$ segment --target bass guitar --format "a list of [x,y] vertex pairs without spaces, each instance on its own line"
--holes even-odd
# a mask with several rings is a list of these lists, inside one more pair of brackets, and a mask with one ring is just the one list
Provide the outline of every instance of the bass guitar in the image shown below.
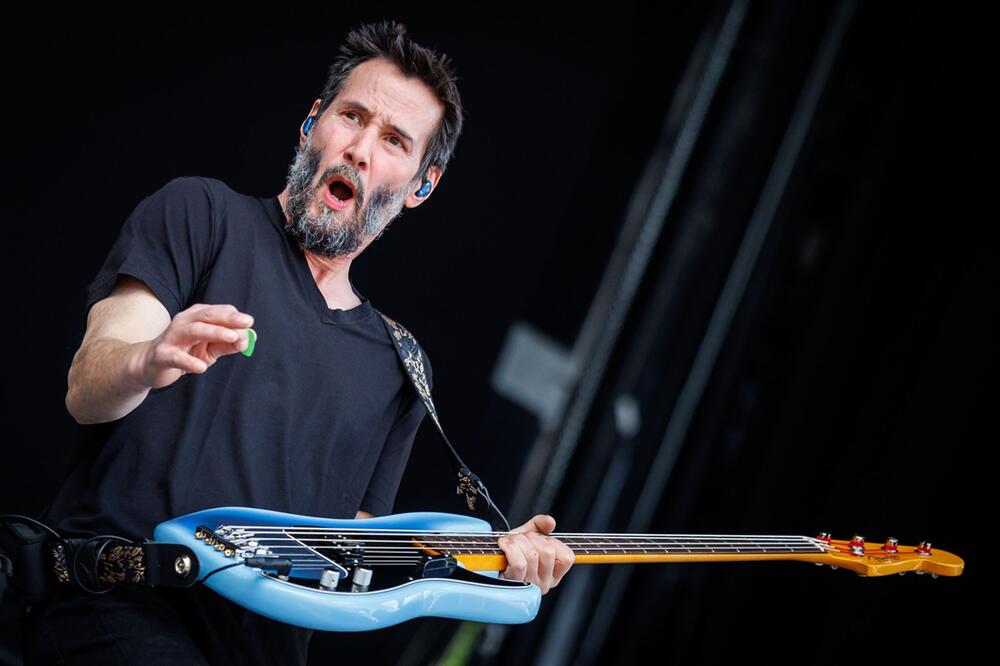
[[[388,627],[417,617],[432,616],[491,623],[523,623],[533,620],[539,608],[541,596],[538,586],[499,577],[508,564],[496,540],[505,532],[493,532],[488,522],[471,516],[434,512],[403,513],[367,519],[330,519],[240,507],[222,507],[195,512],[160,523],[154,530],[154,541],[188,547],[172,564],[178,575],[187,576],[249,610],[281,622],[323,631],[362,631]],[[933,577],[961,575],[964,565],[963,559],[923,542],[916,546],[901,545],[892,537],[883,544],[867,544],[860,535],[848,541],[834,540],[826,532],[817,536],[767,535],[551,533],[575,551],[575,564],[620,563],[723,562],[789,560],[846,569],[863,576],[929,572]]]

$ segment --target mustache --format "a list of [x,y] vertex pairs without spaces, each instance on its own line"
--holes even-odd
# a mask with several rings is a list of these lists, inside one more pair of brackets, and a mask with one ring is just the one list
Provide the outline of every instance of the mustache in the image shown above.
[[316,175],[320,170],[322,158],[321,152],[312,146],[311,142],[301,146],[296,146],[296,157],[289,169],[288,184],[291,189],[299,192],[319,190],[335,175],[343,176],[353,184],[358,207],[363,204],[366,198],[366,193],[356,170],[346,163],[335,164],[327,168],[317,182]]

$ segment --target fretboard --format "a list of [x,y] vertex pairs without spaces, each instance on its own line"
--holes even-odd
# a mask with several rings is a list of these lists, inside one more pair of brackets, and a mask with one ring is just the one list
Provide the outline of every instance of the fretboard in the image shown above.
[[[571,548],[577,556],[684,555],[746,555],[808,553],[819,553],[825,550],[815,539],[803,536],[737,535],[690,535],[682,534],[640,535],[564,534],[554,533],[549,536],[557,538]],[[415,539],[418,543],[449,555],[497,555],[503,552],[496,543],[496,537],[439,534]]]

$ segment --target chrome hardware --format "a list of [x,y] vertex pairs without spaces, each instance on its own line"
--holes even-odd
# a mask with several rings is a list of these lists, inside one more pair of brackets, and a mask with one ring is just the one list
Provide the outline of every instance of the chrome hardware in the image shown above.
[[335,590],[341,577],[341,572],[335,569],[329,568],[324,568],[321,573],[319,581],[319,587],[326,590],[331,591]]
[[352,583],[351,592],[367,592],[370,585],[373,573],[372,570],[364,567],[359,566],[354,569],[354,573],[352,579]]
[[191,570],[191,558],[187,555],[182,555],[176,558],[174,565],[175,570],[178,575],[187,577]]

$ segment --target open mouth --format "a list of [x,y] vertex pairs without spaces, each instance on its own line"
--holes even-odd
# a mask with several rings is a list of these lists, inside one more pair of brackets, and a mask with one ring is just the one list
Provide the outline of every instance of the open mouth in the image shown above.
[[341,176],[334,176],[327,184],[327,188],[331,196],[336,202],[340,203],[349,201],[354,197],[355,193],[353,184],[345,178]]

